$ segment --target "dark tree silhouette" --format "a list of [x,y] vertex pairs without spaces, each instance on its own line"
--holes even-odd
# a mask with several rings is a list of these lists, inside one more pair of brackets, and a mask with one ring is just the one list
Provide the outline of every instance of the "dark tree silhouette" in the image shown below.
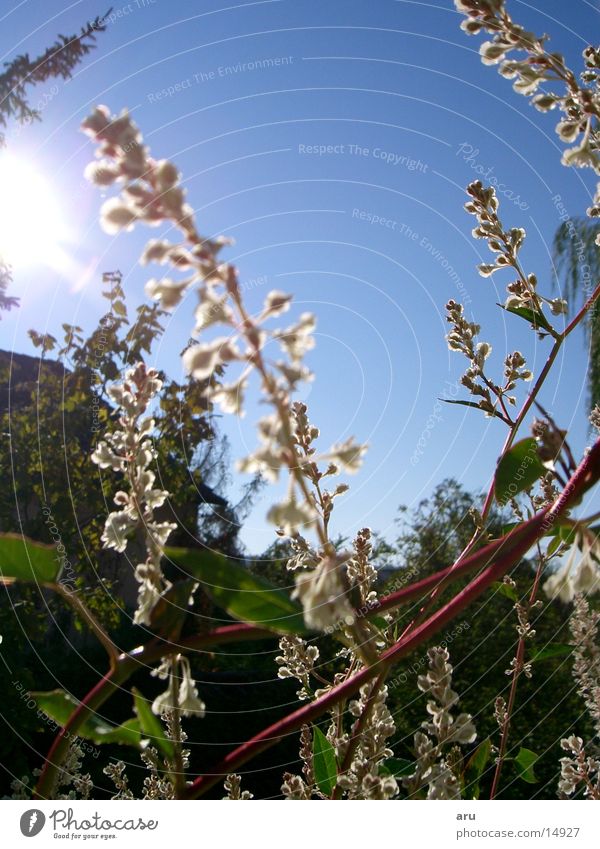
[[[59,34],[56,41],[39,56],[33,59],[25,52],[4,65],[5,71],[0,74],[0,127],[6,127],[11,118],[21,122],[29,122],[40,119],[39,111],[31,106],[27,98],[27,88],[54,78],[69,79],[72,75],[72,71],[95,46],[96,33],[105,31],[109,10],[106,14],[91,21],[81,28],[79,35],[64,36]],[[4,134],[0,131],[0,147],[5,144]]]

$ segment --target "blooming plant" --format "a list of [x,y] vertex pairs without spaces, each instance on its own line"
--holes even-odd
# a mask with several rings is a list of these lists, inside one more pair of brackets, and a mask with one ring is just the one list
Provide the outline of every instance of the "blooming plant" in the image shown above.
[[[98,150],[85,175],[97,186],[119,190],[102,204],[101,221],[107,234],[166,223],[178,238],[149,240],[139,262],[167,267],[169,276],[152,277],[145,293],[166,312],[194,300],[190,342],[182,357],[190,381],[201,383],[204,403],[227,414],[244,416],[247,393],[256,392],[267,409],[258,422],[257,448],[238,462],[238,471],[286,483],[286,494],[268,510],[267,519],[292,552],[286,564],[295,584],[290,595],[216,553],[168,546],[175,525],[156,516],[170,494],[156,484],[153,407],[163,388],[158,374],[141,360],[108,390],[119,417],[96,444],[91,457],[116,492],[101,540],[106,548],[125,553],[133,539],[143,539],[146,559],[134,565],[139,591],[134,619],[151,637],[134,651],[121,652],[88,610],[84,616],[110,655],[107,673],[64,720],[33,791],[36,798],[53,797],[72,770],[74,736],[100,738],[92,719],[107,699],[145,665],[168,686],[152,703],[132,689],[136,718],[126,730],[151,744],[141,750],[150,772],[144,798],[198,798],[223,781],[227,800],[251,799],[237,770],[288,734],[299,731],[301,774],[283,774],[281,792],[286,799],[333,798],[365,799],[477,797],[480,772],[490,763],[493,798],[500,790],[520,678],[532,675],[531,651],[541,590],[574,604],[575,676],[591,716],[597,722],[600,673],[594,635],[598,620],[580,596],[600,587],[600,563],[594,517],[572,518],[571,511],[600,476],[600,439],[575,463],[566,435],[539,405],[539,396],[562,346],[600,296],[600,284],[577,314],[569,318],[567,301],[542,293],[535,274],[523,267],[520,255],[526,230],[502,222],[496,191],[476,180],[467,187],[466,211],[476,219],[473,236],[486,242],[491,255],[478,269],[481,275],[509,274],[504,309],[516,323],[530,327],[548,348],[545,364],[536,376],[518,349],[506,354],[495,377],[491,344],[480,340],[481,328],[454,299],[447,304],[448,346],[469,361],[461,382],[470,397],[460,402],[498,420],[507,433],[490,489],[474,516],[475,532],[459,558],[442,570],[384,596],[378,591],[371,530],[363,527],[349,546],[331,538],[330,521],[336,502],[349,488],[339,477],[358,471],[367,446],[354,439],[324,447],[306,404],[297,399],[299,385],[314,378],[304,360],[314,345],[315,315],[295,312],[291,293],[270,291],[257,315],[247,310],[239,270],[221,257],[229,241],[201,234],[174,163],[154,159],[127,111],[115,116],[99,105],[82,124]],[[388,706],[388,676],[396,663],[427,644],[486,590],[499,582],[509,597],[514,585],[508,573],[533,549],[536,567],[527,599],[514,599],[517,648],[508,670],[509,694],[496,699],[497,741],[479,741],[473,717],[459,710],[448,650],[440,646],[427,649],[428,670],[417,678],[418,691],[426,695],[428,719],[414,737],[413,760],[403,764],[394,755],[395,720]],[[557,133],[567,145],[562,164],[599,170],[600,53],[591,47],[584,51],[585,68],[579,80],[559,54],[547,51],[547,38],[525,31],[511,19],[502,0],[455,0],[467,34],[490,33],[480,50],[483,64],[498,64],[500,73],[539,110],[560,112]],[[192,775],[182,719],[203,717],[210,706],[192,676],[193,653],[231,642],[245,642],[279,638],[278,676],[297,680],[299,707]],[[42,545],[5,537],[5,579],[35,577],[81,609],[83,604],[63,589]],[[559,793],[598,797],[598,757],[593,746],[572,735],[566,740]],[[182,630],[185,614],[200,588],[235,621],[187,635]],[[494,504],[510,505],[516,519],[504,534],[490,539],[490,514]],[[123,761],[105,768],[116,789],[114,798],[132,798]],[[542,417],[533,422],[531,436],[522,436],[523,425],[537,403]],[[62,696],[37,695],[51,716]],[[166,564],[175,564],[185,577],[168,581]],[[588,214],[600,216],[599,191]],[[553,561],[569,552],[566,562],[555,569]],[[125,735],[124,726],[112,730],[113,738]],[[87,795],[90,783],[78,781]]]

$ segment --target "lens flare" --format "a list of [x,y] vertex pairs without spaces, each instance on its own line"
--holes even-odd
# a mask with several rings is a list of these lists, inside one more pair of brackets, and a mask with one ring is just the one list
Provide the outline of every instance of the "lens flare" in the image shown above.
[[58,268],[63,264],[64,254],[61,245],[68,237],[56,191],[32,163],[7,153],[0,153],[0,257],[15,268],[36,265]]

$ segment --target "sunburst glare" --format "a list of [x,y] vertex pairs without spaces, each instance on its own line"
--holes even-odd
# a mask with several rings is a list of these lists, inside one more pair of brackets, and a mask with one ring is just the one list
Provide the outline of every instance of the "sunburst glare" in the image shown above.
[[60,271],[68,263],[63,246],[67,239],[68,234],[57,193],[54,188],[33,163],[4,152],[0,156],[0,257],[17,269],[37,265],[45,265]]

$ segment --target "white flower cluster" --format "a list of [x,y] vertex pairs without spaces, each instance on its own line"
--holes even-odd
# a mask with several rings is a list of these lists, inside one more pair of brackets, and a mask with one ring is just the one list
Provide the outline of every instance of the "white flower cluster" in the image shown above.
[[278,677],[282,679],[295,677],[302,685],[297,694],[299,701],[310,699],[312,691],[310,679],[315,664],[319,657],[319,648],[315,645],[310,645],[300,637],[293,635],[285,635],[280,638],[279,645],[282,654],[275,658],[276,663],[279,664]]
[[600,758],[595,755],[588,755],[582,738],[575,735],[561,740],[561,748],[569,754],[560,759],[561,775],[558,785],[559,792],[566,797],[572,796],[578,789],[583,788],[584,797],[596,800],[600,799]]
[[592,609],[587,599],[581,595],[575,598],[573,611],[569,623],[572,637],[573,653],[573,676],[577,686],[577,692],[584,702],[594,731],[592,741],[585,743],[580,736],[572,735],[561,741],[561,747],[569,754],[561,760],[561,778],[558,785],[560,794],[567,797],[582,789],[584,797],[599,800],[600,796],[600,748],[598,744],[600,737],[600,646],[598,642],[598,628],[600,621],[600,612]]
[[500,388],[487,378],[485,374],[485,363],[492,350],[491,344],[484,342],[474,342],[481,329],[480,325],[466,319],[463,305],[451,299],[446,305],[447,314],[446,319],[452,326],[452,331],[446,336],[449,349],[463,353],[471,363],[461,378],[461,384],[467,388],[470,394],[478,398],[477,406],[482,409],[487,417],[501,415],[496,408],[496,401],[492,399],[492,394],[498,395]]
[[[506,78],[514,80],[513,87],[516,92],[532,98],[533,105],[539,110],[545,112],[556,109],[563,114],[555,130],[563,142],[574,145],[563,153],[563,164],[594,168],[600,174],[600,150],[598,130],[598,120],[600,116],[600,92],[598,86],[598,72],[600,68],[600,54],[595,47],[587,47],[583,53],[586,69],[582,75],[582,86],[559,53],[546,51],[547,36],[537,36],[514,22],[506,10],[504,0],[455,0],[456,9],[467,16],[461,26],[468,34],[478,34],[482,29],[492,34],[492,40],[484,42],[479,49],[482,60],[486,65],[499,65],[499,73]],[[565,92],[561,93],[540,89],[545,83],[553,84],[557,81],[563,84]],[[514,50],[526,54],[523,58],[515,59],[507,58]]]
[[432,695],[427,704],[427,711],[432,717],[430,721],[422,722],[422,728],[428,733],[416,732],[414,741],[417,760],[415,772],[403,779],[403,785],[409,791],[409,795],[417,794],[423,788],[427,787],[427,799],[460,799],[460,785],[450,766],[447,752],[448,746],[471,744],[476,738],[476,729],[469,714],[463,713],[454,718],[451,711],[458,703],[459,696],[452,688],[452,667],[449,662],[449,653],[445,648],[435,647],[428,650],[429,668],[428,674],[418,676],[418,686],[421,691]]
[[[384,800],[393,798],[398,792],[397,780],[390,774],[380,774],[380,768],[388,757],[392,757],[393,752],[387,745],[387,741],[395,734],[396,727],[386,703],[388,692],[387,686],[378,687],[372,682],[361,688],[359,698],[350,702],[349,711],[356,721],[349,734],[335,735],[333,725],[330,731],[331,741],[335,747],[338,758],[343,759],[354,735],[362,725],[359,739],[349,767],[345,773],[339,777],[339,784],[344,790],[348,799],[371,799]],[[367,721],[360,721],[364,714]]]
[[286,568],[290,571],[294,571],[301,568],[308,569],[314,569],[318,564],[320,559],[318,554],[305,538],[296,531],[289,538],[289,544],[292,550],[293,554],[286,562]]
[[587,530],[578,531],[565,563],[549,576],[544,585],[544,590],[550,598],[558,598],[565,603],[572,602],[575,596],[580,593],[590,595],[600,590],[600,543],[594,534]]
[[99,441],[92,455],[92,461],[101,468],[123,473],[127,488],[116,493],[114,500],[119,509],[110,513],[106,520],[102,540],[105,548],[112,548],[119,552],[125,551],[129,535],[135,528],[142,528],[145,534],[147,555],[146,561],[136,566],[136,577],[140,584],[137,609],[134,618],[137,623],[149,624],[151,612],[160,595],[168,586],[163,577],[160,563],[164,546],[175,525],[168,522],[157,522],[154,517],[154,510],[162,505],[168,496],[167,492],[155,487],[156,476],[150,467],[155,457],[151,439],[155,424],[153,418],[147,415],[148,408],[162,387],[156,371],[141,363],[127,371],[123,382],[114,385],[107,390],[119,413],[119,428],[106,435],[105,439]]
[[[149,280],[145,291],[166,309],[174,309],[192,287],[196,285],[198,301],[194,334],[202,334],[218,326],[225,326],[226,334],[190,345],[183,357],[185,368],[195,379],[206,381],[205,393],[206,399],[228,413],[243,414],[245,393],[251,372],[258,374],[262,390],[274,412],[259,421],[260,447],[239,464],[242,471],[259,473],[275,481],[283,467],[290,471],[290,487],[286,499],[271,509],[268,519],[289,533],[315,520],[316,514],[302,487],[303,467],[298,461],[290,410],[291,397],[301,382],[313,379],[303,359],[314,346],[315,317],[307,312],[286,327],[266,327],[267,323],[290,310],[291,295],[275,290],[268,294],[258,315],[250,315],[243,304],[237,270],[234,266],[219,260],[218,253],[229,240],[204,238],[197,232],[192,209],[186,202],[178,171],[172,163],[151,158],[138,129],[125,111],[117,118],[101,105],[83,122],[82,129],[99,143],[99,160],[88,167],[88,177],[98,185],[121,184],[120,196],[106,201],[102,209],[102,224],[109,233],[131,229],[137,221],[155,226],[166,220],[174,223],[183,233],[184,243],[176,244],[158,239],[148,243],[141,259],[142,263],[168,264],[187,275],[182,281],[166,278]],[[350,439],[324,454],[347,471],[354,471],[360,464],[364,448]],[[224,365],[238,364],[239,372],[228,384],[216,381]],[[266,349],[281,352],[267,361]]]
[[138,219],[156,227],[164,220],[176,219],[179,227],[190,237],[197,236],[192,218],[193,210],[185,203],[183,190],[179,185],[179,173],[173,164],[165,160],[156,162],[150,159],[148,149],[144,146],[141,134],[125,109],[120,116],[112,116],[106,106],[99,106],[82,123],[82,130],[98,142],[97,160],[89,164],[85,173],[89,180],[99,186],[106,187],[116,182],[124,184],[120,198],[112,198],[104,202],[101,212],[102,225],[108,233],[116,233],[122,230],[131,230]]
[[583,596],[578,596],[575,600],[573,613],[569,623],[572,636],[572,643],[574,647],[573,658],[573,676],[578,686],[578,693],[584,701],[590,718],[593,724],[597,741],[600,741],[600,645],[599,638],[600,612],[592,608],[588,600]]
[[251,792],[241,790],[241,776],[237,774],[229,774],[224,781],[224,788],[227,794],[227,795],[222,798],[225,800],[250,800],[254,798]]
[[[465,204],[466,211],[477,218],[477,226],[471,231],[475,238],[486,240],[495,258],[493,263],[483,263],[478,266],[479,273],[486,278],[502,269],[512,269],[517,278],[507,284],[507,296],[504,307],[528,320],[541,337],[548,333],[557,338],[558,334],[549,322],[544,312],[545,304],[553,316],[567,313],[567,302],[560,298],[546,298],[537,291],[537,280],[534,274],[525,274],[517,257],[526,235],[522,228],[504,229],[498,215],[498,201],[493,187],[484,187],[481,181],[475,181],[466,188],[471,199]],[[516,406],[516,397],[510,394],[519,381],[531,382],[533,375],[520,351],[508,353],[504,361],[504,381],[494,382],[485,372],[485,364],[493,348],[486,342],[475,342],[481,328],[478,324],[466,320],[463,306],[452,300],[446,305],[447,320],[453,327],[447,338],[450,349],[462,352],[471,362],[460,382],[479,400],[470,404],[482,409],[488,417],[497,416],[511,427],[513,423],[506,404]]]
[[377,593],[374,588],[377,581],[377,571],[370,561],[372,553],[372,545],[371,541],[372,535],[370,528],[363,528],[357,534],[353,542],[354,553],[347,563],[347,575],[350,585],[358,588],[361,608],[366,605],[374,605],[377,599]]
[[547,303],[553,315],[567,314],[567,302],[560,298],[547,299],[537,292],[537,280],[534,274],[525,275],[520,266],[518,256],[526,236],[524,228],[504,229],[497,212],[499,206],[494,187],[484,187],[481,181],[475,181],[466,188],[471,199],[465,204],[465,210],[477,218],[477,225],[471,233],[475,238],[487,240],[488,246],[496,256],[494,263],[485,263],[478,266],[480,276],[487,277],[502,269],[511,268],[517,273],[517,279],[507,285],[508,296],[504,307],[511,310],[524,308],[543,316],[543,302]]

